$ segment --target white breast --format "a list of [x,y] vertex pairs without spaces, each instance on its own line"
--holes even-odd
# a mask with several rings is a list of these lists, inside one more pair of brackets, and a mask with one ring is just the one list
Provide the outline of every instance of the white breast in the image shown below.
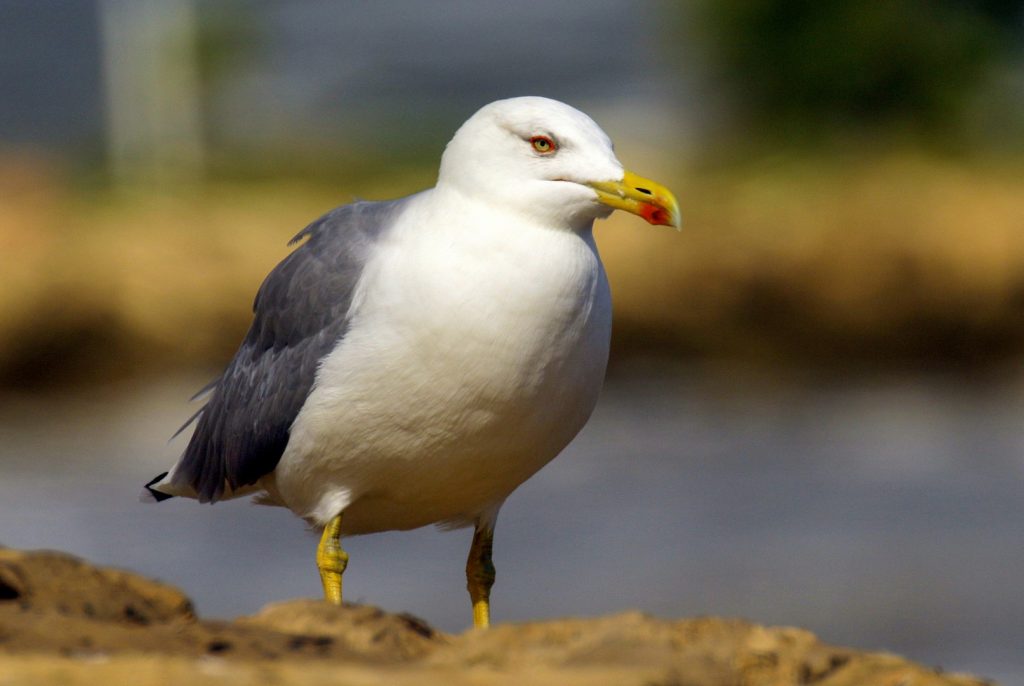
[[314,389],[294,424],[289,444],[269,487],[294,512],[323,523],[344,509],[343,527],[347,534],[413,528],[436,522],[462,524],[499,505],[511,491],[559,453],[585,423],[593,408],[604,377],[611,323],[610,298],[605,274],[589,231],[583,235],[524,223],[521,219],[465,208],[460,217],[437,221],[429,197],[408,210],[389,244],[375,255],[361,280],[349,333],[322,364]]

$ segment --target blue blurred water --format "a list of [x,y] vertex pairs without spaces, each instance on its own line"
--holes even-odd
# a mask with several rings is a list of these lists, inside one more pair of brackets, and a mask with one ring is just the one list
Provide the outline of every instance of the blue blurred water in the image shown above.
[[[598,614],[636,607],[662,616],[727,615],[810,628],[828,642],[901,653],[923,662],[997,678],[1005,684],[1024,683],[1024,545],[1024,375],[995,378],[880,377],[801,381],[638,364],[618,367],[589,426],[564,454],[512,496],[501,513],[496,540],[497,583],[493,601],[497,621]],[[209,507],[175,499],[154,507],[135,500],[142,483],[171,463],[182,446],[165,440],[190,410],[184,400],[203,381],[194,377],[58,396],[6,396],[0,406],[0,544],[26,548],[55,548],[164,579],[185,589],[205,616],[230,616],[251,612],[269,601],[319,593],[312,555],[316,539],[288,512],[236,502]],[[462,572],[470,533],[424,530],[348,539],[347,598],[420,615],[443,629],[461,630],[470,619]]]

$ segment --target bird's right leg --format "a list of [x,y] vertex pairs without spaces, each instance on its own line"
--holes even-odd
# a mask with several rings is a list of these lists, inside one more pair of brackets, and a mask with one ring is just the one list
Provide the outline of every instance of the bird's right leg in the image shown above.
[[467,586],[472,601],[474,625],[477,628],[488,628],[490,623],[490,592],[495,580],[495,569],[492,561],[493,531],[489,525],[478,522],[475,531],[466,566]]
[[325,600],[331,604],[342,605],[342,576],[347,566],[348,560],[348,555],[341,547],[340,541],[341,525],[341,514],[332,519],[325,527],[317,551],[316,560],[322,582]]

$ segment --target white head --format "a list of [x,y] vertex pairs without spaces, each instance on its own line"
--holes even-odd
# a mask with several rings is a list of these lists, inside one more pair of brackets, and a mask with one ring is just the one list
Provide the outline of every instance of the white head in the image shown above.
[[550,225],[581,229],[618,207],[640,215],[652,223],[678,225],[678,208],[674,197],[661,185],[625,171],[615,155],[610,139],[589,116],[563,103],[542,97],[521,97],[497,101],[483,107],[461,126],[449,143],[442,157],[437,187],[449,187],[492,204],[500,204]]

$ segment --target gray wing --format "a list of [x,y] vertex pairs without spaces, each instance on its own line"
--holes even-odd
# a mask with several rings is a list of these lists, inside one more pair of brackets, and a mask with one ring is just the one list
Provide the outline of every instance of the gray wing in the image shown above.
[[194,418],[198,424],[174,472],[174,484],[192,486],[201,502],[216,502],[228,490],[252,484],[275,468],[288,442],[290,428],[311,389],[320,360],[330,352],[348,329],[347,316],[356,284],[371,251],[401,210],[404,200],[383,203],[359,202],[335,209],[306,227],[289,244],[309,239],[274,268],[261,285],[254,302],[254,320],[242,344],[220,378],[211,385],[207,403]]

